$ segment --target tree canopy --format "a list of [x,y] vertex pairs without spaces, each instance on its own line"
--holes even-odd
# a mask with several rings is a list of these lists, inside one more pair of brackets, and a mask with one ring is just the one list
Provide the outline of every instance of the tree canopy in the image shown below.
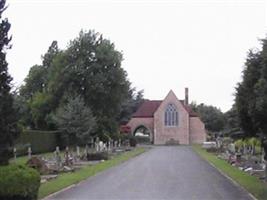
[[258,133],[267,134],[267,79],[267,40],[263,38],[262,43],[262,50],[251,50],[249,51],[242,75],[242,81],[237,85],[236,89],[235,102],[237,110],[239,121],[241,127],[248,136],[253,136]]
[[11,37],[8,36],[8,33],[11,26],[7,19],[2,19],[2,15],[6,8],[5,3],[7,2],[4,0],[0,0],[0,139],[0,165],[4,165],[8,164],[8,160],[11,156],[10,151],[11,146],[15,136],[17,135],[18,131],[16,121],[17,123],[16,113],[13,106],[13,98],[10,92],[11,88],[11,83],[12,79],[8,72],[8,64],[6,60],[6,51],[10,46]]
[[198,105],[194,102],[192,102],[191,105],[190,105],[193,110],[199,114],[202,121],[204,122],[205,126],[206,129],[211,132],[215,132],[222,131],[224,128],[225,124],[225,120],[224,115],[221,110],[213,106],[206,105],[202,103]]
[[66,137],[68,144],[76,144],[81,142],[82,141],[86,142],[86,141],[90,136],[90,135],[96,124],[95,122],[95,118],[93,117],[92,112],[90,108],[86,106],[82,98],[78,95],[79,96],[71,97],[73,96],[68,97],[68,100],[66,104],[59,107],[54,117],[56,124],[58,125],[59,129],[63,131],[63,133],[67,134],[68,137]]
[[25,126],[29,126],[36,129],[54,129],[56,124],[51,116],[55,113],[57,109],[66,103],[66,97],[73,93],[78,94],[84,101],[85,105],[91,108],[93,116],[95,117],[96,123],[95,133],[100,134],[105,134],[117,132],[119,124],[129,118],[139,101],[142,101],[142,92],[137,93],[134,88],[131,88],[131,84],[127,77],[126,71],[120,66],[123,59],[122,53],[117,50],[112,42],[106,39],[99,33],[92,31],[81,31],[78,37],[70,41],[68,47],[64,50],[58,49],[57,42],[53,41],[47,52],[43,57],[43,61],[42,65],[36,65],[32,67],[23,85],[20,90],[20,95],[24,98],[32,119],[22,120]]

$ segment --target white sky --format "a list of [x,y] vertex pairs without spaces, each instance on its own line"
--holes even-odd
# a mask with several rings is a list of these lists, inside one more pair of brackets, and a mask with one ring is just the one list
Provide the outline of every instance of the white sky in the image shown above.
[[198,0],[194,1],[185,0],[175,1],[146,1],[138,0],[134,1],[126,0],[117,1],[99,0],[94,1],[84,0],[7,0],[9,7],[5,13],[12,25],[11,30],[13,47],[8,52],[9,71],[13,77],[16,86],[20,85],[28,73],[30,67],[41,62],[41,55],[45,53],[53,40],[57,40],[60,48],[65,48],[69,41],[77,37],[81,29],[87,30],[92,29],[96,30],[115,43],[117,50],[122,51],[124,55],[122,66],[128,73],[128,78],[137,89],[145,89],[145,98],[154,99],[163,99],[172,88],[180,99],[184,99],[184,87],[189,87],[189,100],[216,106],[225,111],[230,109],[234,99],[233,95],[236,84],[240,79],[247,51],[251,48],[260,46],[258,39],[265,37],[267,28],[266,24],[267,20],[266,15],[267,9],[265,1],[252,0],[228,1],[217,0],[203,1]]

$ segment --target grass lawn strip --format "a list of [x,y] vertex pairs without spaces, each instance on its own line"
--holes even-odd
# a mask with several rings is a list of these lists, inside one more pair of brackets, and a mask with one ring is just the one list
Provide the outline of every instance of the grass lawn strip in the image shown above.
[[233,166],[232,166],[224,160],[217,158],[217,156],[211,153],[209,153],[204,149],[203,149],[198,145],[194,145],[193,148],[198,154],[210,163],[220,171],[231,179],[236,182],[244,188],[250,193],[260,200],[267,200],[267,185],[265,184],[260,180],[256,177],[250,175],[245,172],[240,170]]
[[96,174],[109,168],[117,165],[123,162],[144,152],[145,152],[145,148],[136,148],[136,149],[129,152],[124,153],[104,162],[91,166],[87,166],[73,173],[67,173],[61,174],[55,179],[45,183],[41,184],[41,186],[39,190],[38,198],[41,199],[51,194],[61,190],[71,185],[76,184]]

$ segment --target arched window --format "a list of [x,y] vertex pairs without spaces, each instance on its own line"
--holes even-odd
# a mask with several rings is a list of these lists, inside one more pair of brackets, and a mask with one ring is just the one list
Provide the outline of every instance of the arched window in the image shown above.
[[166,109],[165,112],[164,120],[165,124],[165,126],[178,126],[178,113],[175,105],[173,104],[169,104]]

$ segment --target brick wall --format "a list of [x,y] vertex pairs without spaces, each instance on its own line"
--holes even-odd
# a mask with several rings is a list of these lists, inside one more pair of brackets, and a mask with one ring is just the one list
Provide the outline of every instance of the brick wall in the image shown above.
[[190,143],[193,144],[200,144],[206,141],[206,133],[204,123],[198,118],[200,117],[190,117]]
[[[177,98],[173,92],[171,90],[167,96],[158,109],[154,114],[154,144],[164,144],[171,139],[178,140],[180,144],[189,144],[189,115],[187,111],[186,111],[181,103]],[[165,126],[164,121],[165,110],[168,105],[168,104],[173,103],[176,107],[178,112],[179,118],[178,126],[171,127]]]

